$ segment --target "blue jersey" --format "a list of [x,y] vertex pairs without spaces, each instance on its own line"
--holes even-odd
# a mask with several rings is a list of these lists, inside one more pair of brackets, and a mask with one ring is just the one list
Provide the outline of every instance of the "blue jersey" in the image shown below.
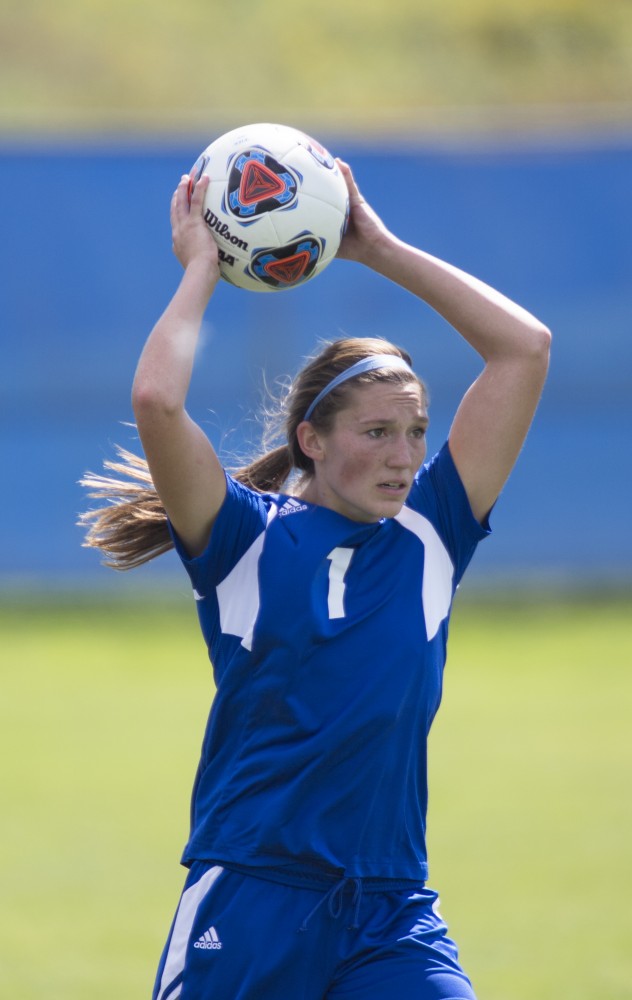
[[286,866],[357,878],[426,879],[427,735],[441,699],[449,616],[455,589],[478,543],[489,531],[475,520],[447,445],[420,471],[403,508],[396,517],[369,524],[353,521],[331,510],[279,494],[258,494],[227,476],[227,493],[204,554],[189,560],[174,532],[174,541],[192,581],[201,624],[214,670],[217,691],[209,718],[192,799],[191,834],[182,860],[212,859],[230,866]]

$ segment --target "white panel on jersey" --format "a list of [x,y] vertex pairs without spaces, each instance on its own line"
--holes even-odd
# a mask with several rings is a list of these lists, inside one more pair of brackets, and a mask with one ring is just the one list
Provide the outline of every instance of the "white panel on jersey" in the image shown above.
[[[220,626],[223,633],[241,637],[244,648],[251,650],[252,646],[253,632],[260,605],[258,574],[258,563],[263,547],[265,536],[265,529],[259,535],[226,577],[218,586],[216,591],[219,606]],[[277,506],[271,505],[267,518],[266,529],[277,514]]]
[[395,519],[419,538],[424,546],[424,568],[422,588],[422,603],[428,641],[435,636],[441,623],[448,615],[452,598],[452,588],[454,568],[448,553],[433,525],[425,517],[408,507],[404,507]]

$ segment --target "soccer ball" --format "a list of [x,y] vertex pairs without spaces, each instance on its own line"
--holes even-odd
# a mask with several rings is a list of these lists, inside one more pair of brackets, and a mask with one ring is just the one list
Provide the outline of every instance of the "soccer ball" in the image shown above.
[[219,247],[220,271],[223,278],[234,285],[254,291],[276,291],[294,288],[319,274],[335,256],[348,222],[349,207],[347,186],[333,156],[320,144],[295,128],[277,124],[259,123],[238,128],[219,137],[204,150],[190,172],[189,199],[198,180],[206,173],[211,179],[205,196],[203,216]]

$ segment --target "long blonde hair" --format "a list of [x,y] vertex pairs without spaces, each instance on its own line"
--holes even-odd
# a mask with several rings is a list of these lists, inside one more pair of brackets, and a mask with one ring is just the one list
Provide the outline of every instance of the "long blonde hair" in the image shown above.
[[[106,501],[105,505],[80,513],[78,524],[86,530],[84,546],[98,549],[103,553],[105,565],[118,570],[132,569],[145,563],[173,547],[165,510],[153,484],[146,460],[117,445],[117,459],[104,461],[105,474],[86,473],[80,482],[92,500]],[[289,386],[269,422],[283,433],[285,443],[265,451],[247,465],[233,471],[233,477],[258,492],[281,492],[294,474],[302,483],[313,476],[313,463],[299,447],[296,431],[312,401],[334,378],[362,359],[375,354],[399,355],[411,366],[410,356],[403,350],[385,340],[374,338],[347,338],[327,344],[320,353],[310,359]],[[355,376],[329,392],[315,408],[309,420],[324,434],[332,429],[336,414],[345,407],[350,387],[381,381],[418,384],[427,403],[427,394],[424,384],[414,373],[405,369],[384,367]]]

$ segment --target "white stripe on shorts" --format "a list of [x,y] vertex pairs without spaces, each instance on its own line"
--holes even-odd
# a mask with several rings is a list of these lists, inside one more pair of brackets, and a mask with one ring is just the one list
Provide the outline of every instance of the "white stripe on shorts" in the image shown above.
[[[213,885],[224,870],[221,866],[214,866],[204,873],[200,879],[183,893],[179,905],[164,967],[158,996],[158,1000],[165,1000],[169,992],[169,987],[184,969],[187,948],[196,914],[201,902]],[[169,1000],[176,1000],[180,995],[182,988],[180,984],[169,996]]]

